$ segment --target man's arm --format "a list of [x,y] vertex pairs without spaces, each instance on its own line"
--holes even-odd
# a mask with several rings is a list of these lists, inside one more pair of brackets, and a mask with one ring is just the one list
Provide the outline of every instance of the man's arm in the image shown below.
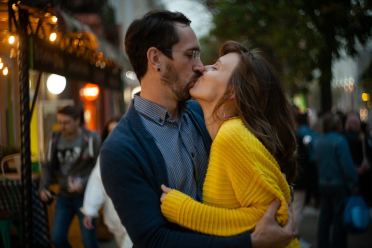
[[293,237],[291,229],[291,221],[284,228],[279,226],[275,221],[275,214],[279,204],[272,205],[261,220],[257,224],[256,228],[252,235],[252,245],[250,234],[246,233],[230,237],[217,237],[196,233],[179,228],[165,220],[161,213],[160,206],[160,198],[161,192],[160,185],[154,185],[153,180],[146,177],[152,173],[140,167],[141,159],[147,158],[136,158],[130,153],[116,150],[112,145],[106,146],[101,150],[101,174],[103,183],[106,191],[112,200],[122,223],[123,223],[136,247],[164,248],[169,247],[187,248],[200,247],[206,248],[211,247],[217,248],[240,247],[248,248],[285,247]]
[[251,236],[251,242],[253,248],[265,248],[282,247],[286,247],[289,243],[296,235],[293,221],[293,214],[291,205],[289,209],[288,223],[282,228],[275,220],[275,216],[280,206],[280,200],[275,200],[270,206],[261,219],[256,225],[255,229]]
[[105,145],[101,151],[101,174],[103,183],[106,191],[112,200],[116,210],[129,235],[136,247],[159,248],[173,247],[184,248],[201,247],[205,248],[212,247],[216,248],[241,247],[247,248],[251,247],[250,242],[250,233],[224,238],[216,237],[195,233],[178,228],[165,220],[161,213],[160,206],[160,198],[161,192],[160,185],[153,185],[154,180],[146,177],[152,173],[139,166],[140,160],[146,158],[134,158],[131,153],[117,150],[111,144],[109,149]]

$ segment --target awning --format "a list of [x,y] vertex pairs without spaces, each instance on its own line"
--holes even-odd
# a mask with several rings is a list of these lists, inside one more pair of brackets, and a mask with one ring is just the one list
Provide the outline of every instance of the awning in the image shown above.
[[[80,22],[70,15],[63,11],[52,7],[50,1],[23,1],[18,5],[14,5],[9,12],[8,7],[9,1],[5,0],[0,0],[0,23],[1,37],[5,37],[11,33],[16,33],[17,29],[17,8],[26,8],[29,14],[27,32],[31,41],[30,48],[31,69],[64,75],[72,79],[92,82],[100,84],[101,86],[120,90],[124,87],[121,77],[121,71],[130,65],[123,52],[111,45],[108,41],[101,37],[96,36],[87,25]],[[54,32],[57,38],[54,42],[49,41],[49,35]],[[51,17],[57,17],[58,21],[54,24]]]

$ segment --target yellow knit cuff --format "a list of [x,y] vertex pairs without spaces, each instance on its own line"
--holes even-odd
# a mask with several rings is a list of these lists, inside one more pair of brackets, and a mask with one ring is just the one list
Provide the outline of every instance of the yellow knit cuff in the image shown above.
[[184,202],[190,198],[190,197],[183,193],[177,190],[171,190],[166,196],[164,200],[161,205],[161,209],[162,213],[170,222],[177,223],[179,219],[179,214]]

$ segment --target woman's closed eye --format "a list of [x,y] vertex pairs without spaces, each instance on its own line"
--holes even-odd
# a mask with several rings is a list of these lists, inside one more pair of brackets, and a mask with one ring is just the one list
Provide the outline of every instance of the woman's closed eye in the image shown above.
[[209,65],[205,66],[206,70],[209,71],[213,71],[218,70],[218,67],[215,65]]

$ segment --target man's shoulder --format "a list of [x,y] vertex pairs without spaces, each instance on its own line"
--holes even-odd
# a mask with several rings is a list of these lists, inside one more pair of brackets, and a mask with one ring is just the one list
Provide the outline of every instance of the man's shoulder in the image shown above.
[[118,146],[122,146],[129,142],[133,139],[133,133],[129,123],[127,122],[125,118],[122,118],[119,122],[117,126],[115,128],[110,134],[105,141],[102,147],[118,148]]
[[199,115],[202,115],[203,113],[199,103],[197,101],[193,100],[189,100],[187,101],[186,102],[186,108]]

